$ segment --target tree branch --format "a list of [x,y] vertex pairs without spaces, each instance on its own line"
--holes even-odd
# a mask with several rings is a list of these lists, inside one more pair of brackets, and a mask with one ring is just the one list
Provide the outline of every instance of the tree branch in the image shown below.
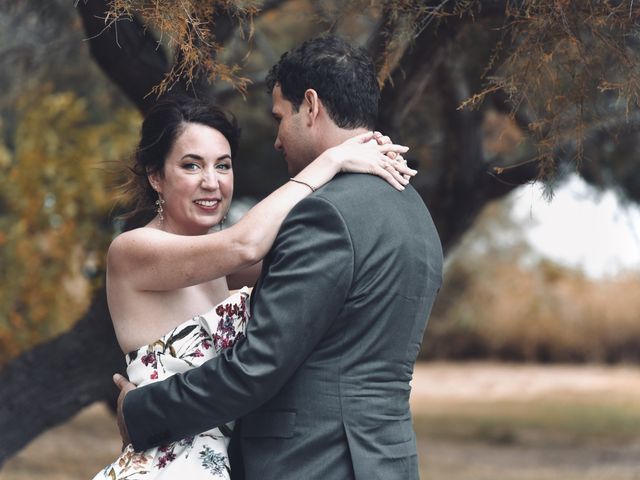
[[109,8],[108,0],[83,0],[78,3],[77,8],[82,20],[88,39],[91,55],[105,73],[144,114],[155,102],[155,98],[148,95],[154,86],[160,83],[171,65],[158,42],[137,18],[117,20],[111,24],[105,25],[105,15]]
[[409,112],[416,106],[417,102],[445,57],[446,48],[457,32],[460,25],[457,20],[451,20],[440,28],[437,38],[432,30],[426,29],[416,38],[414,44],[407,49],[382,91],[380,104],[378,129],[391,135],[398,135],[401,126]]

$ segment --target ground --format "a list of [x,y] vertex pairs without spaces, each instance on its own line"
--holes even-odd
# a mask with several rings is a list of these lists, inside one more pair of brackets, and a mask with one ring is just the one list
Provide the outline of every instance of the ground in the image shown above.
[[[490,363],[430,363],[417,365],[413,386],[412,401],[423,480],[640,480],[640,367],[510,365]],[[0,480],[60,480],[89,479],[119,453],[120,444],[113,418],[103,405],[93,405],[69,422],[42,435],[6,464],[0,475]]]

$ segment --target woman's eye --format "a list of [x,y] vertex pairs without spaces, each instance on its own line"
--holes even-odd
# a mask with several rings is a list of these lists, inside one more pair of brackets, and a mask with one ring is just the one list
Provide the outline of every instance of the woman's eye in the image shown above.
[[222,170],[231,170],[231,164],[227,163],[221,163],[216,165],[216,168]]
[[199,165],[195,163],[187,163],[183,165],[183,167],[185,170],[194,171],[199,168]]

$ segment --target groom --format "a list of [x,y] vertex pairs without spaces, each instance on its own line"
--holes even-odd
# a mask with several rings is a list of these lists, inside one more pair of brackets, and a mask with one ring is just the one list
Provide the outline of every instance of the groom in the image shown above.
[[[271,251],[265,258],[262,275],[252,295],[252,316],[247,326],[246,339],[200,367],[157,383],[128,391],[123,403],[124,424],[136,450],[176,440],[237,419],[245,473],[247,480],[264,479],[418,479],[418,467],[415,438],[409,407],[410,381],[429,313],[442,280],[442,253],[438,235],[426,207],[412,187],[400,193],[383,180],[371,175],[343,174],[299,203],[285,220]],[[365,54],[334,35],[311,39],[283,56],[266,78],[273,100],[272,113],[279,125],[275,148],[283,152],[292,176],[327,148],[374,127],[380,93],[372,61]]]

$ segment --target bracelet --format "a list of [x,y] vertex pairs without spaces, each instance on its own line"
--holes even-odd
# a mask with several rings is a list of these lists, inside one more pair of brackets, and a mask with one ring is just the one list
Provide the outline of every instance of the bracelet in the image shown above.
[[303,181],[298,180],[293,178],[290,178],[289,180],[296,183],[307,186],[307,187],[311,189],[312,192],[314,192],[317,190],[313,186]]

